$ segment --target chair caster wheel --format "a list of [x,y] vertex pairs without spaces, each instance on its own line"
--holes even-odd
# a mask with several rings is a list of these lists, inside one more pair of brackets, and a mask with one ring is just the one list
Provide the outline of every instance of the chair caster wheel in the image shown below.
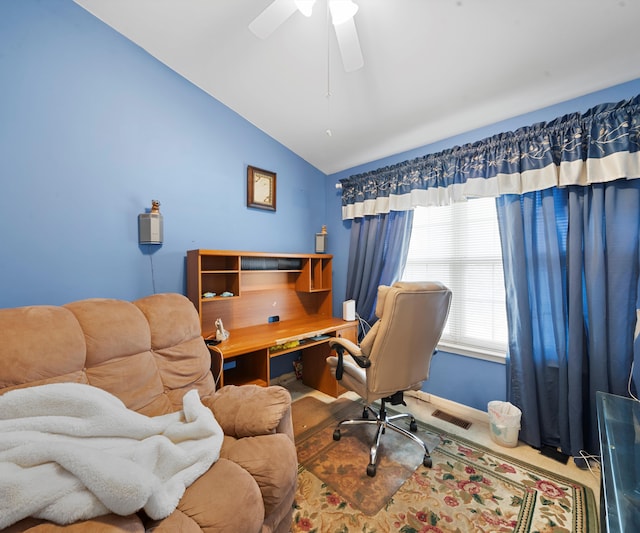
[[376,473],[376,465],[374,464],[368,464],[367,467],[366,472],[369,477],[375,477]]
[[417,424],[414,418],[410,422],[409,428],[411,432],[416,432],[417,430]]
[[425,455],[425,456],[423,459],[423,466],[427,468],[431,468],[432,466],[432,460],[430,456]]
[[335,429],[333,433],[333,440],[335,441],[339,441],[341,437],[341,434],[340,429]]

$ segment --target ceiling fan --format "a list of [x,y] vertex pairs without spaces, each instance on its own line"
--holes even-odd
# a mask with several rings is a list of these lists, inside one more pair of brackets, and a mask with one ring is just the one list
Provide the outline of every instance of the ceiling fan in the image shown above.
[[[328,0],[329,9],[345,71],[350,72],[360,69],[364,64],[358,36],[355,24],[354,17],[358,10],[358,6],[351,0]],[[249,24],[250,31],[260,38],[265,39],[270,35],[293,14],[297,11],[310,18],[316,0],[275,0]]]

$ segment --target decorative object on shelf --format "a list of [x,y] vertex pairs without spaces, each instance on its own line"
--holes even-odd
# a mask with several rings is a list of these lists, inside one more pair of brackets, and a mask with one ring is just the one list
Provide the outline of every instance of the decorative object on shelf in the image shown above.
[[163,244],[163,218],[159,210],[160,202],[157,200],[152,200],[152,206],[149,213],[143,213],[138,215],[139,244]]
[[315,240],[315,253],[326,253],[327,236],[327,232],[326,225],[323,225],[320,233],[316,233]]
[[219,341],[223,341],[229,338],[229,333],[226,329],[225,331],[221,318],[217,318],[215,321],[216,333],[216,340]]
[[250,166],[247,166],[247,206],[262,209],[276,211],[276,173]]

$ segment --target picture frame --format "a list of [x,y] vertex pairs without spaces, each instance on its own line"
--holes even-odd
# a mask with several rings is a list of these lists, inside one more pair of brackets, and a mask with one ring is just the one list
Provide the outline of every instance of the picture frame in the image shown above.
[[247,207],[276,211],[276,173],[271,171],[266,170],[251,166],[247,166]]

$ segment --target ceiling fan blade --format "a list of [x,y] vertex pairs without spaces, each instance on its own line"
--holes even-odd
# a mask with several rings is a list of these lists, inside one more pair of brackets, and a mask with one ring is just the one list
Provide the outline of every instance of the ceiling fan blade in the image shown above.
[[363,67],[364,63],[354,19],[351,18],[346,21],[334,26],[344,68],[346,72],[351,72],[359,69]]
[[268,7],[249,24],[249,30],[261,39],[265,39],[293,14],[297,9],[295,0],[274,0]]

